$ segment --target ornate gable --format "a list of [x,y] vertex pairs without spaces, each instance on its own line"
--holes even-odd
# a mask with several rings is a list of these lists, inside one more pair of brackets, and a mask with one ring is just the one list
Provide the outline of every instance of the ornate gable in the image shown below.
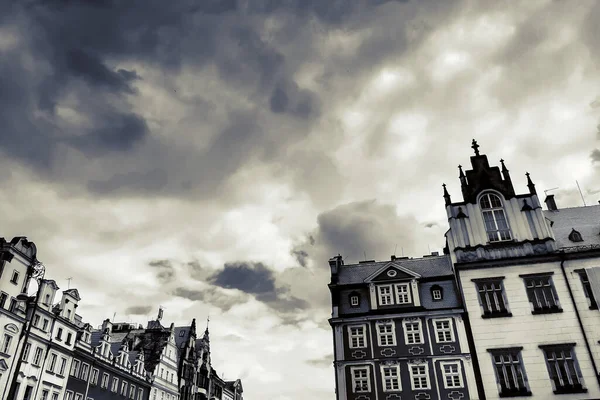
[[420,275],[404,267],[397,263],[393,262],[389,262],[375,272],[364,280],[364,282],[376,282],[389,281],[408,280],[418,278],[420,278]]

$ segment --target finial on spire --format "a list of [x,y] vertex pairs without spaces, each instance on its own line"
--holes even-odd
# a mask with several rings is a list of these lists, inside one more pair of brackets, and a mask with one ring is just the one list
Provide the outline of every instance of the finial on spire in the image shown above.
[[506,170],[505,163],[504,165],[504,160],[502,159],[500,159],[501,167],[502,165],[502,170]]
[[476,156],[479,156],[479,146],[474,138],[472,141],[472,147],[474,151]]
[[445,204],[448,205],[449,205],[451,204],[451,200],[450,195],[447,190],[446,188],[446,184],[445,183],[441,186],[443,186],[443,190],[444,192],[443,196],[445,200]]
[[530,191],[530,194],[537,194],[535,187],[535,185],[531,180],[529,172],[526,172],[527,181],[527,185]]

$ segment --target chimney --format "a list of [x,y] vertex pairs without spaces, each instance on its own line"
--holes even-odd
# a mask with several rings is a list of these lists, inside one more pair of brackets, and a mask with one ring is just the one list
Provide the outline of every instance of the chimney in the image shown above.
[[431,252],[431,256],[439,256],[439,252],[435,251],[433,252]]
[[545,200],[543,201],[546,203],[547,209],[551,211],[555,211],[558,210],[554,197],[554,195],[547,195]]
[[108,328],[108,333],[111,334],[112,332],[112,326],[113,326],[112,322],[108,319],[107,319],[103,321],[102,326],[102,330],[103,334]]
[[391,261],[395,261],[396,260],[396,256],[395,255],[391,255]]
[[329,263],[331,271],[331,283],[335,284],[336,282],[337,284],[339,269],[343,264],[342,256],[339,253],[337,256],[333,257],[329,260]]

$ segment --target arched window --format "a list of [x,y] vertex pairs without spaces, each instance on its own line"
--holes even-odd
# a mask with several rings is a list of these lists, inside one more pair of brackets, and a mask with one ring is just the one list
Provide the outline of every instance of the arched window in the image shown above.
[[488,239],[491,242],[510,240],[511,236],[501,199],[497,195],[490,193],[486,193],[481,198],[479,202],[482,212]]

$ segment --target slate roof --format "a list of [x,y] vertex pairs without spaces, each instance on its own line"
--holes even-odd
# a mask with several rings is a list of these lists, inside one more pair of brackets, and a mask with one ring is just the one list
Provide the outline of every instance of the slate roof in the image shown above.
[[[551,229],[553,230],[558,249],[579,248],[583,249],[593,247],[600,247],[600,205],[593,206],[566,208],[559,209],[555,211],[544,210],[544,216],[553,222]],[[573,228],[582,235],[583,242],[572,242],[568,237]]]
[[[450,257],[446,255],[412,259],[396,259],[392,263],[412,271],[420,275],[424,278],[447,275],[453,275]],[[391,263],[391,261],[384,261],[347,265],[343,265],[338,272],[338,284],[341,285],[361,283],[368,277],[387,264]]]
[[[189,332],[191,328],[190,326],[185,326],[181,327],[175,327],[174,330],[175,339],[176,345],[178,349],[181,349],[187,340],[189,336]],[[185,332],[183,336],[180,336],[181,332]]]

